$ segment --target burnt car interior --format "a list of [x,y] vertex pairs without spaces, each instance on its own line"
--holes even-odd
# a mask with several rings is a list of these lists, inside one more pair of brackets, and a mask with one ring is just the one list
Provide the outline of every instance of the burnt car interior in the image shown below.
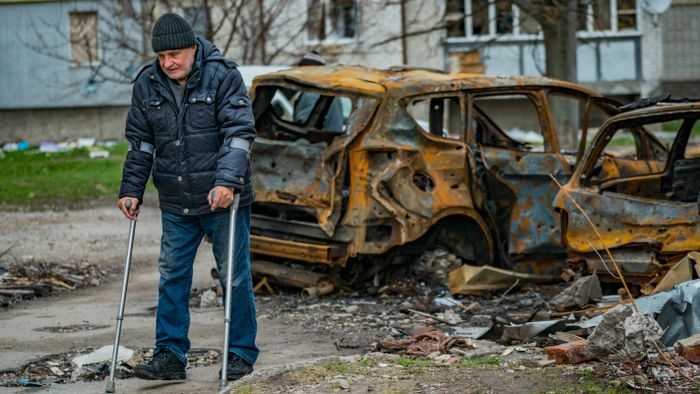
[[352,97],[314,89],[295,86],[286,87],[262,87],[257,91],[254,109],[260,137],[275,140],[287,140],[291,141],[303,138],[312,143],[321,143],[330,144],[334,138],[345,133],[348,121],[356,107],[356,101]]
[[[684,202],[696,202],[700,191],[700,158],[694,149],[698,142],[698,120],[700,114],[669,114],[649,119],[645,118],[618,123],[603,136],[605,143],[593,152],[599,164],[594,166],[588,165],[581,184],[597,187],[601,192],[608,191],[643,197]],[[640,133],[643,128],[653,132],[663,131],[676,137],[667,152],[658,141],[648,138],[649,134]],[[633,138],[633,149],[624,149],[623,144]]]
[[[545,142],[541,132],[541,125],[535,104],[528,95],[503,95],[476,97],[473,101],[473,112],[471,128],[474,134],[476,143],[488,146],[502,147],[522,151],[542,151]],[[504,111],[509,110],[506,103],[517,107],[517,115],[505,116]],[[508,123],[505,119],[513,119],[519,123],[517,125]],[[501,124],[497,123],[494,119],[501,119]]]

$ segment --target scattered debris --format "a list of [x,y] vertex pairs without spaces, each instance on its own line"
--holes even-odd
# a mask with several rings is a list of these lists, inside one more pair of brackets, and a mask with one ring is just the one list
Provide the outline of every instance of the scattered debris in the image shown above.
[[100,329],[111,327],[106,325],[98,325],[87,323],[82,323],[80,324],[74,324],[63,326],[52,326],[36,328],[35,327],[34,331],[43,331],[55,333],[74,333],[78,332],[95,330]]
[[17,384],[20,386],[29,387],[40,387],[44,384],[34,379],[31,379],[21,378],[17,380]]
[[597,275],[595,274],[589,276],[583,277],[573,282],[570,286],[560,293],[556,295],[549,301],[556,311],[565,311],[574,308],[580,308],[592,302],[596,302],[602,298],[602,292],[599,280]]
[[527,341],[536,336],[555,332],[564,329],[566,325],[565,320],[549,320],[545,321],[528,322],[523,324],[517,324],[506,326],[504,328],[502,339],[505,341]]
[[[656,317],[656,321],[665,332],[660,341],[666,346],[671,346],[677,341],[688,337],[700,331],[700,310],[695,306],[700,305],[700,280],[694,280],[680,284],[673,288],[650,296],[641,297],[635,300],[637,307],[639,311],[649,313]],[[582,328],[592,328],[598,326],[605,315],[596,317],[576,324]]]
[[[29,363],[15,370],[0,372],[0,386],[15,386],[38,387],[54,383],[64,383],[80,381],[95,381],[104,380],[109,374],[112,346],[106,346],[95,351],[91,348],[59,354],[51,355]],[[119,354],[119,361],[116,371],[116,376],[120,379],[133,378],[133,367],[152,356],[153,348],[136,350],[120,347]],[[188,368],[192,367],[213,365],[220,362],[220,351],[215,349],[201,349],[195,348],[188,351]]]
[[667,290],[681,283],[696,279],[700,276],[700,252],[691,252],[672,267],[657,285],[649,294],[655,294],[665,290]]
[[629,305],[617,305],[604,314],[600,323],[589,336],[586,351],[591,358],[604,360],[610,358],[629,357],[635,360],[646,355],[652,344],[661,337],[663,331],[651,314],[645,313],[639,313],[635,314]]
[[695,364],[700,364],[700,333],[687,338],[680,340],[675,343],[674,348],[678,354],[682,356],[687,360]]
[[447,336],[443,331],[429,327],[424,327],[417,330],[403,339],[398,339],[389,338],[381,341],[377,344],[377,348],[382,352],[405,354],[417,357],[429,357],[432,353],[437,352],[441,354],[447,354],[451,347],[461,347],[465,348],[474,346],[471,341],[457,336]]
[[[113,349],[113,345],[107,345],[91,353],[73,358],[72,361],[78,368],[85,366],[83,365],[102,363],[111,362]],[[125,362],[131,358],[134,354],[134,350],[119,345],[117,362]]]
[[523,283],[538,283],[555,282],[559,280],[559,277],[555,275],[543,275],[529,274],[505,270],[489,266],[471,266],[466,264],[454,271],[450,272],[449,279],[450,292],[454,295],[458,294],[467,295],[483,295],[489,291],[509,289],[517,280]]
[[29,148],[29,143],[26,141],[18,141],[16,142],[8,142],[4,144],[2,148],[4,152],[9,152],[20,151],[25,150]]
[[462,260],[454,254],[440,248],[429,250],[422,254],[420,258],[414,265],[414,269],[419,279],[424,280],[430,285],[443,286],[447,283],[449,273],[463,265]]
[[270,278],[270,281],[281,284],[302,289],[302,295],[309,297],[316,297],[331,294],[336,288],[334,279],[330,276],[301,269],[297,269],[283,265],[260,260],[253,260],[251,263],[251,273],[256,276],[266,276]]
[[204,308],[215,307],[220,305],[219,299],[215,291],[210,289],[203,292],[200,296],[199,307]]
[[90,159],[101,158],[108,158],[110,155],[109,151],[103,150],[90,150],[88,154]]
[[590,357],[584,349],[585,349],[587,342],[586,340],[580,340],[578,341],[565,343],[560,345],[548,347],[545,350],[550,358],[561,364],[576,364],[589,361]]
[[0,264],[0,306],[5,307],[16,301],[31,299],[35,297],[46,297],[57,291],[72,290],[79,288],[99,286],[101,278],[107,276],[108,272],[96,264],[83,263],[69,264],[60,264],[44,261],[38,261],[30,258],[12,263],[6,263]]
[[445,331],[451,335],[459,336],[463,338],[470,339],[479,339],[483,337],[491,330],[492,326],[486,327],[448,327]]

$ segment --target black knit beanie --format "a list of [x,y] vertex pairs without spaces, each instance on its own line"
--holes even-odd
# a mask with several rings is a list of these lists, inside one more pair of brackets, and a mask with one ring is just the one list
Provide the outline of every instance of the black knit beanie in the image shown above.
[[156,22],[153,27],[151,43],[154,52],[158,52],[166,50],[172,50],[190,47],[195,45],[195,36],[192,28],[184,18],[177,14],[173,13],[165,13]]

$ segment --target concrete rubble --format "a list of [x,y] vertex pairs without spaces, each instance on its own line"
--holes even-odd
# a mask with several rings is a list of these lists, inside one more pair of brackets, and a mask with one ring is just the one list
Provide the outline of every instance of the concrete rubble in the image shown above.
[[602,292],[599,280],[597,275],[592,275],[583,277],[573,282],[570,286],[560,293],[555,296],[549,301],[556,311],[565,311],[574,308],[579,308],[599,300],[602,298]]
[[635,314],[631,306],[627,305],[617,305],[604,314],[600,323],[593,331],[588,338],[588,342],[585,349],[590,358],[597,359],[603,359],[625,357],[636,359],[645,355],[650,351],[653,343],[661,338],[663,331],[651,314],[645,313]]

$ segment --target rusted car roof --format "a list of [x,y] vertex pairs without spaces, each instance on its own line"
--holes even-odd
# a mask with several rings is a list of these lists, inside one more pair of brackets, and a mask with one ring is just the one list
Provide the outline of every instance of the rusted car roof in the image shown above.
[[381,94],[391,90],[398,89],[406,92],[417,91],[425,92],[425,87],[429,86],[432,91],[463,89],[503,88],[535,86],[539,87],[546,86],[575,90],[591,96],[602,97],[598,93],[573,83],[541,77],[515,76],[489,76],[478,74],[448,74],[435,71],[420,69],[388,69],[384,70],[374,69],[358,66],[312,66],[294,68],[260,76],[255,79],[254,85],[273,83],[277,83],[284,79],[306,85],[313,85],[320,88],[347,90],[373,95]]

